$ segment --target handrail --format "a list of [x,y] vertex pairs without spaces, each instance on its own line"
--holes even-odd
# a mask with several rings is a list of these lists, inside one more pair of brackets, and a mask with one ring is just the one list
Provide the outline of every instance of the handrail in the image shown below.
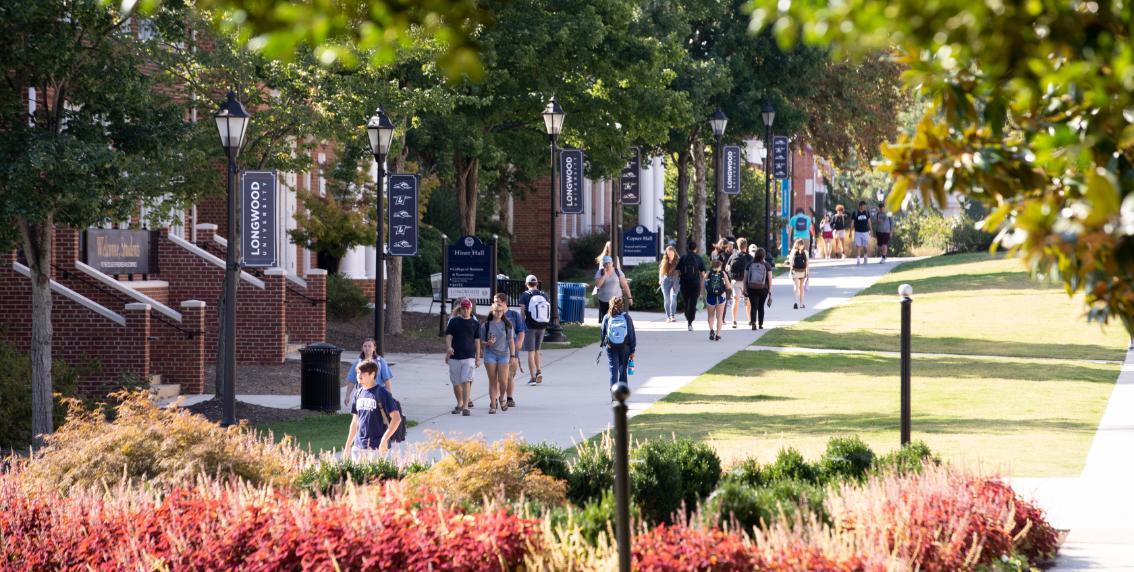
[[[87,284],[92,286],[101,291],[110,295],[120,301],[124,301],[128,303],[135,302],[133,299],[124,299],[129,297],[123,294],[105,286],[90,278],[80,273],[69,270],[52,263],[52,267],[65,278],[74,277]],[[170,326],[176,330],[186,335],[188,339],[192,339],[203,332],[195,330],[187,329],[177,324],[159,312],[153,312],[149,315]]]
[[[324,303],[328,300],[314,298],[305,294],[294,287],[285,279],[285,287],[290,291],[301,297],[306,299],[314,306],[319,304],[320,302]],[[197,244],[207,251],[211,248],[215,249],[221,254],[228,254],[221,250],[220,247],[211,241],[202,241]],[[261,269],[257,267],[242,267],[242,270],[250,273],[258,278],[262,279],[266,276]]]

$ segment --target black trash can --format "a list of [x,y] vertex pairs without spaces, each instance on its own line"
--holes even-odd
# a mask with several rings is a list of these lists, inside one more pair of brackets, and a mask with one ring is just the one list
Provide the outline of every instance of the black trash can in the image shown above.
[[320,342],[298,349],[301,356],[301,409],[329,412],[338,411],[340,400],[340,356],[343,350],[333,345]]

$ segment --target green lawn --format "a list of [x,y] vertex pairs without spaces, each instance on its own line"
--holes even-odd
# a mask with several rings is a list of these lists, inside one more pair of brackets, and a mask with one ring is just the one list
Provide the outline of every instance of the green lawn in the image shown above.
[[[351,421],[351,414],[321,414],[288,421],[266,424],[256,427],[263,432],[271,431],[277,441],[281,440],[285,435],[291,436],[298,447],[317,453],[342,449],[348,433]],[[407,428],[414,427],[418,423],[411,419],[407,421]]]
[[598,343],[600,330],[598,326],[589,324],[563,324],[563,331],[568,340],[570,348],[579,348]]
[[806,456],[818,457],[830,435],[857,433],[880,453],[895,448],[898,442],[899,359],[870,350],[898,350],[896,285],[907,281],[914,285],[914,351],[956,354],[942,357],[916,356],[913,366],[913,434],[947,459],[981,469],[1019,476],[1077,476],[1120,368],[1117,363],[1093,363],[1060,358],[1122,359],[1127,340],[1118,327],[1106,331],[1082,321],[1075,304],[1063,291],[1030,282],[1017,263],[978,255],[942,257],[903,266],[849,302],[787,329],[771,331],[758,342],[762,345],[868,350],[852,354],[752,351],[738,353],[631,420],[635,439],[681,434],[711,442],[727,460],[753,455],[768,462],[782,446],[798,447]]

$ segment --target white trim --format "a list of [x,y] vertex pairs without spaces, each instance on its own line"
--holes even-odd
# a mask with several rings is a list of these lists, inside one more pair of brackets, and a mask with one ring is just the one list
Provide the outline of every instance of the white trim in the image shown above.
[[199,223],[194,226],[195,229],[204,230],[208,230],[217,231],[218,227],[216,224],[208,223]]
[[[91,310],[107,319],[112,321],[121,326],[126,327],[126,319],[121,315],[87,298],[65,286],[51,279],[50,284],[51,290]],[[13,262],[13,270],[31,279],[30,269],[26,266],[17,262]]]
[[218,235],[214,234],[212,238],[213,242],[223,247],[227,247],[228,244],[227,239]]
[[[212,254],[181,238],[174,235],[168,235],[168,239],[189,252],[198,256],[208,262],[221,269],[225,269],[225,262],[221,259]],[[240,274],[241,279],[261,289],[265,289],[266,285],[263,281],[242,270]]]
[[152,309],[151,305],[147,303],[137,302],[129,303],[125,305],[125,310],[136,311],[147,311]]
[[313,268],[308,270],[308,275],[316,275],[327,276],[327,270],[319,268]]
[[307,283],[304,279],[289,273],[285,275],[289,281],[302,287],[305,288],[307,287]]
[[271,267],[264,270],[264,276],[287,276],[286,270],[282,268],[276,267]]
[[110,287],[140,302],[148,304],[155,310],[179,322],[182,321],[182,315],[175,310],[138,291],[124,285],[119,281],[92,267],[80,261],[75,261],[75,268]]
[[185,300],[181,302],[181,308],[202,308],[206,307],[206,302],[198,300]]

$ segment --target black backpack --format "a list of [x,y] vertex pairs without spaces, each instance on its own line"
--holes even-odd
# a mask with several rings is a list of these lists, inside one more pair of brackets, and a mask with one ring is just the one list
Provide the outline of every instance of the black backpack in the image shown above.
[[793,270],[805,270],[807,261],[805,253],[801,250],[797,250],[794,255],[792,266]]
[[808,230],[808,221],[801,216],[796,218],[795,225],[795,230],[801,232]]
[[681,260],[679,264],[681,275],[681,281],[688,283],[699,283],[701,279],[701,273],[695,258],[699,258],[695,253],[687,253]]
[[845,230],[846,226],[845,214],[836,214],[832,220],[832,230]]
[[[401,406],[400,402],[391,395],[391,399],[395,405],[395,409],[401,414],[401,421],[394,433],[390,438],[391,441],[399,443],[405,441],[406,437],[406,432],[407,420]],[[381,403],[379,399],[378,404],[379,410],[382,416],[384,424],[389,428],[390,420],[390,416]]]
[[752,261],[751,256],[745,252],[739,252],[731,257],[728,264],[728,271],[729,275],[732,280],[742,280],[748,267]]

